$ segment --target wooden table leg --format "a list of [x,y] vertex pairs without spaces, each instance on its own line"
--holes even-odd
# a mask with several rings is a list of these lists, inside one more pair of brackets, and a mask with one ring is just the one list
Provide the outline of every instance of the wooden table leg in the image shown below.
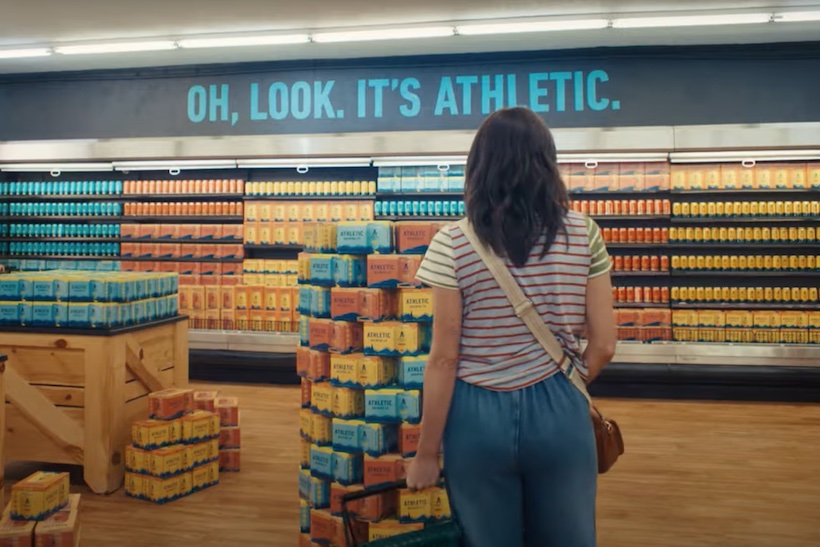
[[5,355],[0,363],[0,511],[5,510],[5,439],[6,429],[5,412],[6,408],[5,395],[4,375],[5,369]]

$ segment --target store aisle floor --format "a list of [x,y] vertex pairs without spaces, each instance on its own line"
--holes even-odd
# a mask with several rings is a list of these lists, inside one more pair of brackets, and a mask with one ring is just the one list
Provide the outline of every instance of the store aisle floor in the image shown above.
[[[604,547],[648,546],[793,547],[820,545],[820,434],[820,406],[619,400],[601,402],[601,406],[621,423],[629,452],[600,483],[599,508],[599,546]],[[220,485],[163,507],[126,498],[121,491],[108,496],[94,496],[81,486],[78,471],[71,489],[85,493],[82,512],[84,547],[122,545],[130,547],[295,545],[298,522],[297,482],[299,389],[250,386],[209,386],[240,397],[242,412],[242,473],[222,475]],[[8,465],[9,484],[35,468],[17,463]]]

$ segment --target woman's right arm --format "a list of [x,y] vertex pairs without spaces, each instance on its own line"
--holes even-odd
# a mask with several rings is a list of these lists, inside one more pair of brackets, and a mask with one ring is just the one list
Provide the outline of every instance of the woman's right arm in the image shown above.
[[614,356],[617,340],[617,329],[613,303],[611,278],[608,272],[588,279],[586,297],[586,312],[587,338],[588,342],[583,356],[589,370],[587,382],[593,381]]

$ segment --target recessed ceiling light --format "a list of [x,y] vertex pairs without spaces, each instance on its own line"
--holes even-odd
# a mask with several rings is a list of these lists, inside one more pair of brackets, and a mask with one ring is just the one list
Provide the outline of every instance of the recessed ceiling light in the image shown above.
[[820,11],[804,11],[800,12],[788,12],[775,14],[774,21],[777,22],[805,22],[820,21]]
[[207,48],[230,47],[297,44],[310,42],[310,38],[308,34],[295,34],[291,35],[240,36],[234,37],[210,38],[201,38],[181,39],[177,43],[180,48]]
[[670,27],[699,26],[753,24],[769,23],[772,17],[770,13],[754,13],[752,14],[733,14],[674,16],[632,17],[619,18],[613,19],[612,27],[624,29],[635,28]]
[[457,26],[458,34],[467,36],[474,35],[484,35],[514,33],[541,32],[602,29],[609,27],[609,19],[590,19],[586,20],[542,21],[478,24],[466,24]]
[[438,27],[410,28],[401,28],[370,30],[359,30],[332,32],[323,32],[312,34],[313,42],[324,43],[350,42],[401,39],[429,38],[438,37],[445,37],[454,35],[454,28],[451,26],[440,26]]
[[48,56],[52,54],[51,50],[47,48],[28,48],[26,49],[16,49],[0,50],[0,59],[9,59],[22,58],[41,57]]
[[56,53],[67,55],[94,54],[111,53],[139,52],[169,50],[177,49],[176,42],[168,40],[161,41],[121,42],[79,45],[62,46],[55,48]]

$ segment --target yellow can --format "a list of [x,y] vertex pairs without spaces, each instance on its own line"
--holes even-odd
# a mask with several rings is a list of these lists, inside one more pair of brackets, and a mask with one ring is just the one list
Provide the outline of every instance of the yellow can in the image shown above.
[[[742,212],[742,203],[740,202],[733,202],[732,205],[732,210],[731,215],[734,216],[741,216]],[[727,213],[728,215],[728,210]]]
[[718,234],[718,228],[703,227],[703,240],[706,242],[710,242],[714,240]]
[[767,243],[771,242],[772,237],[771,236],[771,230],[769,227],[765,227],[761,229],[761,241]]
[[700,203],[698,208],[698,212],[699,216],[704,217],[708,216],[709,214],[709,205],[714,206],[714,203],[710,202],[708,203]]
[[348,195],[354,195],[355,193],[355,185],[354,181],[346,181],[345,184],[345,194]]
[[730,258],[730,269],[734,271],[736,271],[740,269],[739,262],[739,257],[735,255],[732,256],[728,258]]
[[724,270],[729,270],[730,268],[730,257],[725,255],[721,257],[721,269]]
[[678,287],[672,287],[670,293],[671,291],[671,300],[674,301],[681,301],[680,296],[680,288]]
[[754,228],[750,227],[746,227],[745,229],[744,227],[744,234],[743,238],[744,242],[750,242],[754,241]]
[[696,240],[694,238],[695,232],[694,228],[690,227],[687,227],[685,230],[685,241],[690,242],[692,242]]
[[739,257],[738,258],[738,270],[743,271],[747,270],[748,266],[747,257],[745,256],[741,256]]
[[669,239],[671,243],[673,243],[678,242],[678,228],[672,226],[669,230]]
[[754,301],[757,302],[762,302],[764,299],[765,293],[763,288],[761,287],[756,287],[754,290]]
[[788,201],[787,200],[784,204],[784,213],[782,213],[786,216],[792,216],[794,213],[794,202]]
[[808,262],[807,258],[809,258],[805,255],[800,255],[798,258],[798,268],[800,271],[804,271],[808,269]]
[[706,256],[705,259],[705,268],[707,271],[711,271],[715,269],[715,257],[710,256]]
[[818,302],[818,288],[816,287],[810,287],[809,290],[809,301],[810,303],[814,303]]
[[791,300],[794,302],[800,302],[801,296],[801,289],[797,287],[792,287],[791,290]]
[[729,287],[724,287],[722,288],[721,289],[721,301],[726,302],[728,302],[730,298],[730,294],[731,290]]
[[691,207],[690,203],[682,203],[680,208],[681,212],[681,216],[686,217],[692,216],[691,215]]
[[739,238],[738,237],[738,231],[735,227],[730,227],[727,231],[728,237],[727,235],[727,240],[730,242],[738,242]]
[[816,229],[813,227],[807,227],[806,230],[806,241],[810,243],[811,243],[815,242],[816,238]]
[[682,216],[682,210],[681,203],[677,202],[675,202],[672,206],[672,212],[673,216],[677,217]]
[[795,271],[798,269],[799,265],[799,260],[798,256],[794,255],[790,255],[789,258],[789,268],[791,271]]
[[754,259],[754,269],[760,271],[764,270],[764,266],[765,262],[763,256],[758,255]]
[[741,288],[738,288],[738,301],[744,303],[748,301],[747,298],[747,288],[743,287],[739,287]]
[[709,202],[707,205],[707,214],[709,217],[713,217],[717,215],[717,206],[721,204],[719,204],[714,202]]
[[717,230],[717,240],[721,242],[726,242],[728,239],[728,229],[725,227],[720,227],[719,229],[715,229],[716,232]]
[[807,287],[801,287],[800,290],[800,301],[804,303],[808,303],[810,300],[809,288]]
[[820,201],[814,201],[810,203],[811,215],[812,216],[816,216],[820,215]]
[[774,297],[774,292],[772,287],[766,287],[764,290],[764,301],[767,302],[772,302]]
[[710,287],[706,287],[704,293],[704,298],[706,302],[711,302],[715,300],[714,295],[714,290],[718,290],[719,291],[721,289],[714,289]]
[[318,189],[318,183],[315,181],[312,181],[308,182],[308,195],[312,196],[317,195]]
[[722,217],[726,215],[726,207],[724,202],[719,202],[715,203],[715,216],[720,217]]
[[760,213],[760,207],[758,202],[751,202],[750,205],[750,209],[749,214],[752,216],[758,216]]
[[[703,302],[705,299],[705,288],[703,287],[697,287],[695,290],[695,300],[698,302]],[[690,297],[691,295],[691,287],[690,289]]]
[[763,267],[764,271],[771,271],[773,268],[773,257],[770,255],[766,255],[763,259]]
[[777,201],[775,202],[776,208],[775,216],[784,216],[785,214],[785,205],[783,201]]
[[776,202],[770,201],[768,202],[767,203],[767,215],[770,216],[776,216],[777,214],[777,207]]
[[752,240],[755,242],[761,242],[762,240],[762,229],[759,227],[754,227],[753,230],[753,235]]
[[782,228],[779,228],[779,238],[781,242],[785,242],[789,241],[789,233],[788,228],[784,227],[780,227]]
[[805,227],[799,227],[798,229],[797,240],[800,242],[807,242],[807,231]]
[[734,303],[738,302],[739,298],[739,288],[737,287],[729,287],[730,295],[729,301]]
[[749,202],[743,202],[741,206],[741,215],[744,216],[750,216],[751,214],[751,203]]
[[673,270],[681,270],[681,261],[680,256],[676,255],[673,255],[671,259],[671,266]]
[[698,242],[702,242],[705,241],[703,228],[699,227],[695,227],[697,228],[694,228],[694,240]]
[[323,181],[322,184],[322,195],[331,195],[331,191],[332,185],[331,181]]
[[330,195],[334,196],[339,194],[340,189],[339,185],[341,184],[337,181],[331,181],[330,184]]
[[792,227],[788,229],[788,241],[791,242],[796,242],[798,241],[799,233],[797,228],[796,227]]
[[[803,202],[797,201],[796,200],[793,204],[793,214],[796,216],[803,216],[804,212]],[[806,212],[810,214],[810,211]]]
[[792,302],[791,297],[791,293],[790,289],[786,287],[787,288],[781,288],[782,293],[780,302],[788,303]]
[[705,257],[701,255],[696,257],[696,269],[700,271],[702,271],[706,268],[706,264]]
[[807,269],[811,271],[816,269],[817,267],[817,259],[814,255],[810,255],[806,257],[807,263]]

